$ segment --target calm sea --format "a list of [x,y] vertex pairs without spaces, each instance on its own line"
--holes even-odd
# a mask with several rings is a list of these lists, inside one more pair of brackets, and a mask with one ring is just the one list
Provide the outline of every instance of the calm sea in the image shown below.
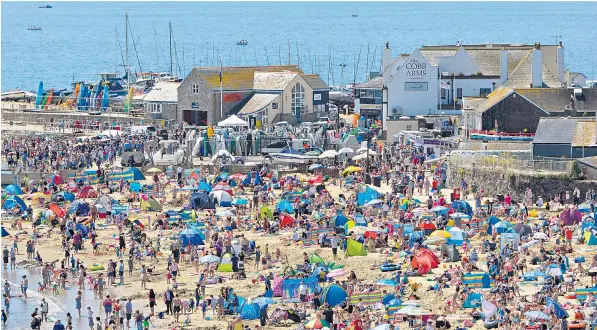
[[[597,34],[594,30],[597,19],[597,3],[553,2],[546,3],[450,2],[383,3],[379,2],[294,2],[290,3],[260,2],[191,3],[187,2],[49,2],[53,9],[40,9],[41,2],[2,2],[2,91],[17,88],[36,91],[39,80],[43,80],[46,88],[68,88],[73,80],[98,80],[98,72],[122,70],[125,28],[125,11],[129,12],[132,35],[130,45],[130,64],[137,71],[169,71],[170,55],[168,23],[172,23],[174,72],[185,77],[193,66],[218,65],[220,57],[224,65],[259,65],[287,63],[289,54],[291,63],[299,63],[305,72],[318,72],[330,85],[364,80],[367,71],[379,69],[382,47],[387,39],[394,54],[409,52],[420,45],[451,44],[461,40],[465,43],[505,42],[520,43],[555,43],[556,36],[565,43],[566,66],[594,79],[597,72]],[[248,41],[248,46],[236,46],[236,42],[243,39]],[[42,31],[28,31],[28,26],[40,26]],[[119,34],[120,46],[115,33]]]

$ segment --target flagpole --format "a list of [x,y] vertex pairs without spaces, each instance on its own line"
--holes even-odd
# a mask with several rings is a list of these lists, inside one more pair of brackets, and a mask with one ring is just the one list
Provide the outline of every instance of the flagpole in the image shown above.
[[221,120],[223,120],[223,93],[222,74],[222,62],[220,57],[220,60],[220,98],[220,112]]

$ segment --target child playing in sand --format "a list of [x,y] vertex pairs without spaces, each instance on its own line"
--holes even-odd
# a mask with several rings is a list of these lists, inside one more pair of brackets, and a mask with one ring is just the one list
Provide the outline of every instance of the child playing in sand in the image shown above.
[[54,296],[58,294],[59,294],[59,290],[58,283],[56,281],[52,281],[51,283],[52,289],[52,293]]
[[45,290],[45,286],[42,282],[38,282],[38,292],[43,292]]

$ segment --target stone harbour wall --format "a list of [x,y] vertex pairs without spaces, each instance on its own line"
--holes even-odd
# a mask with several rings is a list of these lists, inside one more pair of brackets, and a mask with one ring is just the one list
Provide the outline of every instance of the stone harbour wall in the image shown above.
[[527,188],[531,188],[533,192],[533,198],[535,202],[540,195],[547,202],[556,194],[563,190],[569,191],[571,195],[575,187],[579,188],[581,192],[581,200],[584,200],[585,193],[590,189],[597,189],[597,181],[585,180],[573,180],[566,174],[559,173],[537,172],[509,171],[497,169],[462,167],[456,166],[452,164],[449,169],[448,174],[448,181],[449,187],[458,187],[462,178],[474,189],[483,189],[486,196],[504,195],[508,192],[517,201],[521,201]]

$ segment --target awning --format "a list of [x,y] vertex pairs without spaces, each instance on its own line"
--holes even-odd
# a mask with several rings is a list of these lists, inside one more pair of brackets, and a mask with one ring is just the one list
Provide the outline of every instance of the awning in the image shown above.
[[262,110],[271,104],[279,95],[277,94],[254,94],[251,98],[239,112],[239,114],[247,115],[255,113]]

